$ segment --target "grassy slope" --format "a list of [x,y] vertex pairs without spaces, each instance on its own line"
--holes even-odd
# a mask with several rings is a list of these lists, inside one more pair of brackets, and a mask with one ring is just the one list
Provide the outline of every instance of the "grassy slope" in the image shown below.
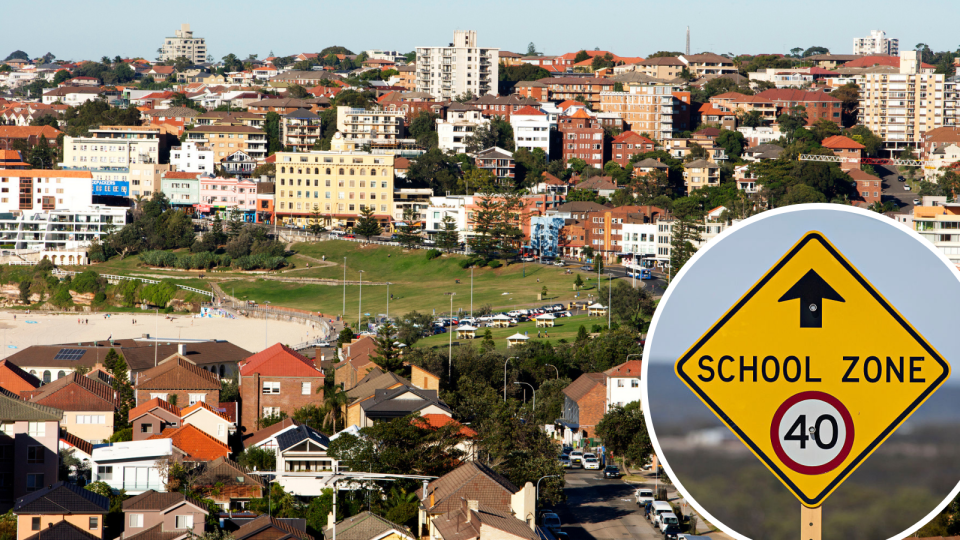
[[[293,272],[289,276],[343,279],[343,257],[347,256],[347,280],[358,280],[362,268],[364,281],[391,282],[389,289],[394,298],[390,303],[390,314],[396,315],[415,310],[423,312],[447,312],[450,308],[450,292],[456,292],[453,302],[454,311],[470,309],[470,269],[464,270],[457,265],[460,256],[448,256],[428,261],[423,250],[403,251],[400,247],[371,245],[362,246],[353,242],[329,241],[294,245],[294,251],[319,259],[324,256],[338,265]],[[525,279],[522,265],[517,264],[497,269],[474,269],[473,308],[488,304],[499,310],[574,300],[573,283],[576,275],[565,275],[560,268],[527,263]],[[263,302],[268,300],[277,305],[320,311],[326,314],[339,314],[343,309],[343,287],[338,285],[307,285],[261,281],[228,281],[220,285],[228,292],[234,288],[237,297]],[[387,285],[363,285],[363,312],[373,314],[386,313]],[[347,320],[356,320],[360,286],[348,285],[346,289]],[[584,298],[596,287],[596,278],[582,272],[585,285],[580,297]],[[547,301],[537,301],[537,295],[545,284],[548,289]]]
[[[565,317],[556,319],[554,328],[542,328],[538,330],[549,333],[549,339],[544,337],[539,339],[555,344],[561,339],[565,339],[569,342],[575,341],[579,328],[582,324],[589,333],[593,324],[601,324],[605,329],[607,322],[606,318],[600,319],[584,315],[573,317]],[[537,340],[537,330],[535,322],[531,321],[509,328],[490,328],[497,349],[507,349],[506,338],[515,334],[527,332],[527,336],[532,340]],[[445,333],[422,339],[416,343],[415,347],[438,347],[442,348],[448,346],[449,335]],[[479,344],[487,328],[478,328],[476,340],[456,339],[456,333],[453,334],[453,343],[460,342],[462,346],[472,343]]]

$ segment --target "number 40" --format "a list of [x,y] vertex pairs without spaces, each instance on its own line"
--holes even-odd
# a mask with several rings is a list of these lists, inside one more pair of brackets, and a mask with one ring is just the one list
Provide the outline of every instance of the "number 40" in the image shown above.
[[[838,424],[835,418],[827,413],[818,417],[810,431],[817,446],[822,449],[827,450],[832,448],[837,444],[838,436]],[[806,414],[801,414],[784,437],[784,440],[791,441],[799,441],[801,449],[805,449],[807,440],[811,438],[807,434],[806,419]],[[831,439],[825,443],[821,438],[821,426],[824,421],[831,423]]]

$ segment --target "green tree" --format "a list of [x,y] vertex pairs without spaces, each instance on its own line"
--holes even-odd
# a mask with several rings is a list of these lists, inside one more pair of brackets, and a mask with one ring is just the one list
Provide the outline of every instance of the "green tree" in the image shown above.
[[241,465],[251,470],[262,471],[276,471],[276,453],[273,449],[251,446],[237,456],[236,461]]
[[311,97],[310,95],[304,87],[298,84],[294,84],[287,87],[287,95],[292,98],[303,99]]
[[717,145],[724,148],[725,152],[729,159],[735,160],[739,160],[746,143],[744,135],[738,131],[734,131],[722,129],[716,140]]
[[266,113],[264,124],[264,130],[267,134],[268,146],[268,156],[282,150],[282,146],[280,138],[280,115],[273,111]]
[[584,283],[580,274],[578,273],[575,278],[574,285],[577,290],[578,290],[582,287]]
[[420,243],[421,239],[419,235],[420,229],[414,226],[415,217],[413,209],[408,207],[403,210],[403,224],[396,224],[396,235],[399,242],[402,246],[410,247]]
[[441,230],[437,233],[436,242],[437,247],[448,252],[454,250],[459,246],[460,240],[455,219],[449,215],[445,215],[441,223]]
[[128,377],[128,366],[122,354],[118,354],[117,358],[111,373],[113,377],[112,385],[113,389],[117,394],[118,407],[115,413],[114,424],[117,431],[130,427],[129,417],[129,410],[135,406],[135,395]]
[[640,401],[634,401],[623,407],[614,406],[603,416],[596,429],[599,436],[603,439],[604,445],[611,454],[619,457],[624,460],[626,465],[639,468],[648,464],[653,452],[652,444],[647,431]]
[[590,58],[589,54],[584,50],[580,50],[576,55],[574,59],[574,63],[579,63],[586,60]]
[[337,344],[337,348],[342,348],[344,344],[348,344],[354,340],[355,334],[353,330],[348,327],[344,327],[338,335]]
[[371,354],[370,359],[385,371],[390,371],[402,376],[405,371],[399,348],[396,343],[396,329],[389,321],[379,327],[375,341],[375,351]]
[[608,292],[607,287],[601,288],[598,294],[600,298],[610,298],[612,303],[609,307],[614,318],[621,324],[641,333],[646,330],[652,318],[656,305],[646,288],[633,288],[629,282],[617,280],[612,286],[612,290]]
[[310,226],[309,224],[308,228],[313,235],[318,235],[327,229],[323,226],[323,217],[319,209],[316,209],[311,212]]
[[797,131],[805,126],[807,122],[807,114],[804,106],[800,105],[790,106],[789,113],[781,114],[777,119],[780,132],[786,136],[788,141],[792,141]]
[[333,433],[338,431],[343,428],[343,412],[350,399],[344,390],[338,386],[334,386],[324,390],[324,398],[322,408],[323,416],[322,425],[324,430],[328,433]]
[[739,122],[741,126],[754,128],[762,126],[764,123],[763,117],[761,112],[757,110],[743,112],[739,117]]
[[214,242],[217,246],[224,244],[227,238],[226,234],[224,232],[223,224],[219,212],[215,214],[211,227],[211,235]]
[[467,152],[471,154],[496,146],[508,151],[512,151],[515,149],[512,125],[500,116],[495,116],[486,124],[477,127],[473,134],[467,137],[465,141]]
[[682,215],[678,215],[674,222],[672,227],[670,257],[670,263],[671,277],[676,275],[697,250],[695,243],[702,242],[701,230],[699,225],[689,213]]
[[360,214],[353,229],[354,233],[362,236],[368,239],[372,236],[381,235],[382,229],[379,221],[374,215],[374,210],[372,205],[361,207]]

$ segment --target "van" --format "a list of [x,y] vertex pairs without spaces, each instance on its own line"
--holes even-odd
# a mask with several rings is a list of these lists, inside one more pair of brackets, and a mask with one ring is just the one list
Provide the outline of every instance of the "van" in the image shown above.
[[672,506],[668,502],[664,501],[654,501],[651,506],[651,511],[649,515],[649,519],[656,525],[658,522],[657,518],[658,518],[660,514],[667,513],[672,514],[673,510]]
[[679,520],[675,514],[671,511],[669,512],[665,512],[660,514],[658,518],[658,526],[661,532],[665,532],[667,529],[672,527],[677,528],[679,527]]

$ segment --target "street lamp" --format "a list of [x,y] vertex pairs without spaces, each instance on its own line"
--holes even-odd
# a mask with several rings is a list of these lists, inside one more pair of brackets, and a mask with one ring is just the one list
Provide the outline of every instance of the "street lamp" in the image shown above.
[[389,287],[391,283],[387,281],[387,303],[386,316],[389,321],[389,308],[390,298]]
[[266,307],[264,308],[265,330],[265,348],[269,347],[268,342],[268,328],[267,324],[268,318],[268,308],[271,301],[265,301]]
[[471,319],[473,316],[473,287],[474,269],[472,265],[471,268],[471,294],[470,309],[470,313]]
[[517,381],[513,383],[516,385],[524,385],[528,386],[532,389],[533,397],[533,410],[535,413],[536,405],[536,391],[534,387],[529,383],[521,382]]
[[504,403],[506,399],[506,384],[507,376],[506,378],[507,372],[507,363],[512,359],[519,359],[519,357],[510,357],[506,359],[504,366],[504,375],[503,396]]
[[[347,310],[345,310],[346,290],[346,281],[347,261],[347,257],[344,257],[344,267],[343,290],[343,307],[341,312],[344,317]],[[345,326],[345,320],[344,323]]]
[[539,484],[541,480],[548,478],[555,478],[561,476],[559,475],[548,475],[541,477],[538,481],[536,485],[536,492],[535,507],[538,502],[539,498]]
[[611,321],[612,311],[611,307],[612,299],[612,273],[607,275],[609,276],[608,283],[608,303],[607,307],[608,315],[608,330],[611,326]]
[[448,351],[448,383],[452,382],[452,338],[453,328],[452,324],[453,312],[453,298],[456,293],[452,292],[450,294],[450,310],[448,320],[448,328],[449,340]]
[[551,364],[545,364],[545,366],[554,367],[557,372],[557,379],[559,379],[559,371],[557,367]]
[[362,318],[362,277],[363,269],[358,271],[360,277],[359,282],[359,288],[358,311],[358,331],[360,330],[360,326]]

